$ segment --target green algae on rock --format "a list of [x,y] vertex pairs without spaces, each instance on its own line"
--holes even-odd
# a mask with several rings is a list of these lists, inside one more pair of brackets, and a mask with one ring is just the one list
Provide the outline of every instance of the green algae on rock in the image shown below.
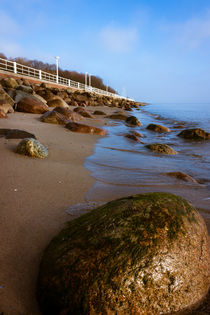
[[164,154],[169,154],[173,155],[177,154],[177,151],[176,151],[172,148],[169,146],[165,144],[155,143],[147,145],[146,146],[147,148],[154,152]]
[[209,287],[210,261],[208,233],[204,221],[196,210],[184,199],[168,193],[148,193],[119,199],[108,203],[68,223],[64,229],[51,241],[44,254],[41,264],[38,280],[37,295],[42,314],[66,314],[70,315],[103,314],[140,314],[144,315],[167,314],[189,308],[202,300],[207,293]]
[[25,155],[32,157],[39,158],[44,158],[48,156],[48,151],[38,140],[31,138],[25,138],[19,143],[17,147],[16,152],[17,153]]

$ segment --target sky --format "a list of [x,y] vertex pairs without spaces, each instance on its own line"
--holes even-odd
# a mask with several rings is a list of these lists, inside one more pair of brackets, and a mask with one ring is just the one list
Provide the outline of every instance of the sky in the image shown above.
[[0,0],[0,51],[8,57],[25,57],[29,59],[36,59],[55,64],[55,56],[59,56],[59,66],[64,69],[82,72],[87,72],[102,78],[105,84],[111,86],[121,94],[139,101],[158,103],[163,102],[183,103],[190,102],[199,103],[210,102],[210,0],[132,0],[128,1],[118,0],[88,0]]

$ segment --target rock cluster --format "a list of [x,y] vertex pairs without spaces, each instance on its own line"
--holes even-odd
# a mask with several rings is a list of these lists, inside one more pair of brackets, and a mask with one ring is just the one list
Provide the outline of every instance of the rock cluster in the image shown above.
[[144,315],[153,314],[170,314],[189,309],[202,301],[208,291],[210,283],[210,258],[208,233],[204,221],[196,210],[185,200],[172,194],[162,193],[151,193],[132,196],[113,201],[90,212],[68,223],[64,229],[51,241],[44,254],[40,268],[37,291],[38,300],[43,314],[140,314]]

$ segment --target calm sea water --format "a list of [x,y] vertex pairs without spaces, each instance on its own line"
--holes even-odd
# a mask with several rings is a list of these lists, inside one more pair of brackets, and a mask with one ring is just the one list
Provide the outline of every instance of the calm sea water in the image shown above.
[[[194,141],[184,140],[176,135],[182,130],[188,128],[201,127],[210,133],[210,104],[151,104],[134,111],[130,114],[135,115],[142,122],[143,126],[139,127],[130,127],[121,121],[111,121],[112,125],[106,127],[109,133],[107,137],[101,138],[96,145],[95,150],[93,155],[87,158],[85,165],[91,172],[96,181],[94,186],[89,192],[86,197],[89,201],[99,201],[108,200],[135,193],[140,193],[154,191],[165,191],[175,193],[182,196],[192,202],[195,206],[206,209],[206,215],[210,220],[210,141]],[[145,145],[151,143],[158,143],[168,144],[176,150],[179,154],[173,156],[154,153],[148,150]],[[181,181],[165,175],[164,172],[181,171],[190,175],[198,181],[198,184]],[[170,128],[172,132],[161,134],[155,133],[146,129],[146,126],[150,123],[156,123],[164,125]],[[137,143],[123,136],[131,130],[139,131],[145,137],[140,139],[145,143]]]

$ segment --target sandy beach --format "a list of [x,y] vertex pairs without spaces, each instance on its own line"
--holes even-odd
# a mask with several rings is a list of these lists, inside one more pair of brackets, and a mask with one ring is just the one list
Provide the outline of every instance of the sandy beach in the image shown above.
[[[40,260],[44,249],[52,238],[63,226],[64,222],[73,218],[64,211],[71,205],[82,202],[85,194],[90,188],[94,181],[90,174],[84,167],[84,159],[92,153],[98,136],[70,132],[61,125],[46,124],[39,121],[40,115],[14,112],[7,120],[1,120],[1,128],[15,128],[34,133],[38,140],[48,148],[49,154],[48,159],[35,159],[15,154],[14,149],[21,140],[8,140],[0,137],[1,165],[1,205],[0,234],[1,241],[0,250],[0,311],[7,315],[20,315],[40,314],[35,296],[36,281]],[[96,120],[95,125],[102,123]]]

